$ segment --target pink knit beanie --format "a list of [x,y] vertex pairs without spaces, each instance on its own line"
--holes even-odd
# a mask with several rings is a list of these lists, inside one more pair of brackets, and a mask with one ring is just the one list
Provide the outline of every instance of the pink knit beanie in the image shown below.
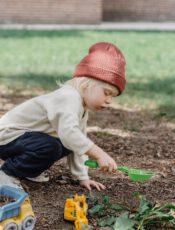
[[114,45],[110,43],[102,42],[98,43],[97,43],[90,47],[88,55],[84,57],[76,67],[75,71],[73,75],[75,77],[80,77],[85,76],[101,80],[111,84],[115,86],[119,89],[120,93],[120,94],[124,91],[126,82],[125,77],[125,59],[122,53],[119,49],[119,48]]

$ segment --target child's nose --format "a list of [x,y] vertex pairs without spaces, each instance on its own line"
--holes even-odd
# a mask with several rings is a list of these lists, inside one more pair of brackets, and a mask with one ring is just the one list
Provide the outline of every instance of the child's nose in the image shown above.
[[110,96],[106,99],[106,103],[109,104],[112,102],[112,97]]

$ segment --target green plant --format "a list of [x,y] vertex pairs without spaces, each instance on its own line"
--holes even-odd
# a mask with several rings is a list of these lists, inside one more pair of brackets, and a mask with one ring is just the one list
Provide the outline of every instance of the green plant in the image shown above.
[[111,204],[108,196],[104,196],[102,201],[101,204],[99,200],[91,191],[90,196],[90,203],[92,207],[88,210],[89,215],[91,218],[94,217],[101,218],[97,221],[97,225],[101,227],[103,227],[110,226],[114,224],[116,220],[117,213],[120,213],[123,209],[123,207],[117,204]]
[[92,207],[89,210],[89,216],[94,217],[101,218],[97,220],[97,225],[101,227],[110,227],[107,229],[116,230],[144,230],[146,226],[150,225],[154,225],[157,223],[168,223],[170,226],[175,227],[175,204],[166,204],[162,205],[157,202],[153,204],[149,201],[143,196],[138,193],[134,193],[135,198],[139,199],[139,205],[138,210],[134,212],[123,207],[117,204],[111,204],[108,196],[104,196],[101,203],[91,192],[90,199],[92,203]]
[[137,192],[136,197],[140,200],[140,204],[137,213],[128,215],[130,216],[127,217],[130,218],[136,221],[135,225],[137,230],[143,230],[145,226],[152,224],[163,222],[167,222],[168,223],[172,226],[175,227],[175,204],[168,204],[162,205],[158,203],[157,202],[153,204],[149,201],[143,196],[138,193]]

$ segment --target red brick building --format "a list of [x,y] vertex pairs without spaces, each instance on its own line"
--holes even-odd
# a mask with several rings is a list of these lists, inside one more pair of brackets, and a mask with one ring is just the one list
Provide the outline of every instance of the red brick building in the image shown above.
[[146,0],[148,1],[142,0],[87,0],[89,1],[81,0],[14,0],[0,0],[0,24],[12,24],[16,23],[27,24],[98,24],[104,21],[175,21],[175,0]]
[[175,21],[175,0],[103,0],[103,20],[106,21],[158,21],[156,22],[165,21]]

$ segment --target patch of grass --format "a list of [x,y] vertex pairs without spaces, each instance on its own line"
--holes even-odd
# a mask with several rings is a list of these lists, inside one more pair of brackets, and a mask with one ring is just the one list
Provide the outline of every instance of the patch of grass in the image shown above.
[[53,31],[21,30],[0,30],[0,83],[9,87],[19,87],[24,88],[42,87],[49,90],[56,88],[56,80],[64,81],[71,78],[75,66],[87,53],[88,48],[94,43],[101,41],[111,42],[117,44],[121,49],[125,55],[127,64],[126,69],[127,85],[125,93],[120,97],[116,98],[117,103],[132,107],[137,107],[145,109],[156,109],[162,113],[170,114],[170,117],[175,117],[175,70],[174,66],[175,54],[174,44],[175,36],[175,32],[148,32],[144,31],[140,32],[128,31],[105,31],[71,30]]
[[106,131],[98,131],[96,134],[97,137],[108,137],[112,135],[108,132]]

